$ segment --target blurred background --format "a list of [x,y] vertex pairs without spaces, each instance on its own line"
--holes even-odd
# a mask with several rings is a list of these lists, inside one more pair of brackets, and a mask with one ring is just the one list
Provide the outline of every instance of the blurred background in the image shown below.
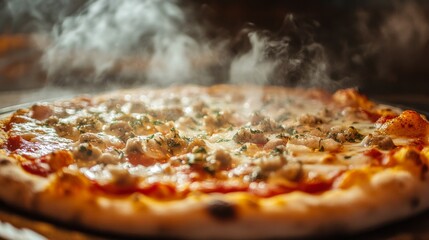
[[71,94],[122,87],[192,83],[207,85],[217,83],[244,83],[273,84],[291,86],[320,87],[332,90],[343,87],[356,87],[375,99],[407,105],[429,111],[429,1],[396,1],[378,0],[372,1],[308,0],[304,1],[212,0],[157,1],[141,0],[110,1],[95,0],[2,0],[0,4],[0,95],[9,99],[21,92],[33,94],[32,98],[17,97],[0,106],[66,93]]

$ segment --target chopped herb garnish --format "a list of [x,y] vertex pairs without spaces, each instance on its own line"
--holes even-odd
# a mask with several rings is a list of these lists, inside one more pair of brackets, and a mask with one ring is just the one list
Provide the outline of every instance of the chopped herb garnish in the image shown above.
[[198,133],[197,138],[206,139],[207,139],[207,134],[205,133],[201,133],[203,134],[199,134]]
[[152,123],[155,125],[161,125],[164,123],[162,121],[158,120],[154,120]]
[[143,122],[139,119],[135,119],[137,120],[134,120],[130,122],[130,126],[134,129],[139,128],[137,127],[143,126]]
[[289,127],[291,128],[287,128],[286,131],[289,135],[293,135],[297,134],[297,130],[295,128]]
[[250,132],[253,134],[264,133],[260,130],[256,129],[250,129]]
[[148,136],[147,135],[147,139],[153,139],[155,135],[153,134]]
[[84,152],[88,150],[87,149],[85,146],[80,146],[79,149],[80,152]]
[[180,143],[177,142],[173,139],[167,139],[167,145],[171,148],[173,148],[181,146]]
[[193,153],[207,153],[206,149],[204,147],[200,146],[198,146],[194,151],[193,149]]
[[115,149],[113,150],[118,154],[119,158],[120,159],[124,158],[124,154],[125,155],[123,151]]
[[154,140],[157,144],[161,146],[162,144],[163,143],[159,140],[155,139]]
[[282,154],[284,152],[284,148],[280,146],[275,147],[272,151],[272,153],[277,154]]
[[281,134],[276,135],[276,138],[286,139],[290,137],[284,133],[279,133]]

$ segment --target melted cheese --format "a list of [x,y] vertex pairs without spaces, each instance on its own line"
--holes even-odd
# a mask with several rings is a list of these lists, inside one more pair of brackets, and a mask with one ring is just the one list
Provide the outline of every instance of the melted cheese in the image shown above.
[[[379,135],[392,139],[395,145],[407,145],[415,139],[407,137],[396,137],[380,133],[374,123],[362,112],[362,106],[340,104],[318,91],[297,89],[220,86],[209,88],[188,86],[180,88],[160,89],[144,89],[101,96],[91,100],[79,99],[51,104],[49,109],[37,108],[15,114],[15,119],[22,118],[26,121],[12,123],[8,135],[17,136],[43,147],[34,149],[21,146],[12,150],[36,159],[57,149],[68,149],[74,154],[75,162],[67,168],[82,174],[87,178],[103,184],[137,184],[140,188],[155,183],[173,184],[179,191],[209,189],[221,181],[226,186],[256,186],[251,183],[282,184],[288,185],[315,178],[328,180],[348,169],[364,168],[372,164],[372,157],[366,156],[366,151],[379,147],[373,141],[366,145],[361,142],[366,136]],[[378,111],[377,106],[371,106],[371,111]]]

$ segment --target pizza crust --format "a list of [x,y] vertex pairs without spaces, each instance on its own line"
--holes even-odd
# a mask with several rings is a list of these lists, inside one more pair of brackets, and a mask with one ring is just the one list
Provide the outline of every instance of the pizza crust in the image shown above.
[[[48,187],[50,180],[30,175],[14,164],[0,167],[0,184],[7,187],[0,188],[0,198],[9,204],[55,219],[108,233],[122,234],[128,236],[163,236],[196,239],[206,238],[215,239],[254,239],[282,237],[299,237],[345,233],[351,233],[375,227],[381,224],[403,218],[419,212],[428,207],[429,199],[428,179],[420,180],[405,171],[389,169],[373,176],[368,186],[357,186],[343,190],[339,189],[314,195],[298,192],[267,198],[258,198],[245,193],[211,194],[195,194],[181,200],[169,201],[154,200],[137,193],[127,197],[93,195],[87,190],[83,192],[71,192],[66,195]],[[214,215],[208,209],[214,204],[226,204],[218,209],[227,213]],[[1,160],[14,161],[2,156]],[[228,213],[229,206],[233,208],[232,213]]]
[[[24,209],[31,213],[37,213],[55,220],[78,225],[93,230],[97,230],[106,234],[113,233],[128,236],[160,236],[193,239],[247,239],[303,237],[338,234],[348,234],[368,229],[415,214],[429,207],[429,180],[403,168],[384,168],[376,173],[368,173],[369,182],[362,184],[356,184],[343,189],[335,187],[320,193],[307,193],[299,191],[267,197],[259,197],[246,192],[216,193],[207,194],[196,191],[177,200],[162,200],[143,195],[137,192],[126,196],[117,195],[92,191],[90,187],[81,182],[64,180],[67,176],[67,169],[42,177],[26,172],[17,160],[0,154],[0,185],[5,187],[0,187],[0,198],[8,204]],[[303,158],[310,160],[306,154],[313,152],[323,154],[324,149],[312,149],[297,142],[288,144],[284,147],[292,151],[303,152]],[[218,95],[238,90],[225,85],[208,88],[203,90]],[[318,92],[298,90],[298,94],[317,95],[319,100],[329,102],[329,97]],[[266,96],[288,93],[283,89],[273,88],[263,89]],[[194,87],[179,87],[169,91],[199,92],[202,88]],[[345,91],[346,101],[355,101],[355,92]],[[302,121],[311,124],[320,120],[312,116],[305,116]],[[0,144],[4,144],[8,136],[4,131],[0,129]],[[372,107],[367,100],[358,102],[359,107]],[[106,95],[93,98],[99,101],[106,100],[115,95]],[[332,158],[325,154],[324,167],[330,167],[329,162]],[[243,138],[261,133],[250,129]],[[308,165],[319,167],[322,166],[318,158]],[[342,134],[347,130],[353,135],[353,127],[333,134]],[[134,93],[129,91],[115,93],[119,96]],[[309,139],[300,139],[310,144]],[[0,122],[3,127],[7,119]],[[162,94],[161,90],[152,94]]]

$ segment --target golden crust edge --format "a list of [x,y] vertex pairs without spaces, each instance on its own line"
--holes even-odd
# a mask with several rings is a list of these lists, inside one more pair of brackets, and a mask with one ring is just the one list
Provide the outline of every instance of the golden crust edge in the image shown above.
[[[18,164],[0,165],[0,184],[10,186],[0,188],[0,198],[10,205],[66,222],[101,231],[127,235],[152,236],[170,236],[188,238],[205,238],[256,239],[264,237],[299,237],[335,233],[340,229],[347,234],[380,225],[412,215],[429,207],[429,179],[422,181],[405,171],[389,170],[376,174],[371,180],[370,188],[353,187],[349,189],[329,191],[319,195],[314,195],[298,192],[262,199],[239,193],[194,195],[182,200],[166,202],[157,201],[138,194],[123,198],[95,195],[88,191],[65,196],[48,190],[52,178],[44,178],[27,174]],[[238,218],[222,221],[212,217],[207,211],[207,206],[215,200],[222,200],[237,206]],[[8,158],[2,155],[2,159]]]

